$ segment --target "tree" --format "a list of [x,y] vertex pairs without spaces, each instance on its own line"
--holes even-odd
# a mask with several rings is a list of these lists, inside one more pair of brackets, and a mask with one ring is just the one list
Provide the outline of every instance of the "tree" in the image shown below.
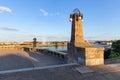
[[112,47],[114,52],[118,52],[120,55],[120,40],[116,40],[118,41],[114,41],[112,44]]
[[120,54],[117,52],[115,52],[111,51],[110,56],[109,54],[108,58],[114,58],[120,56]]
[[112,58],[119,57],[120,57],[120,40],[116,40],[118,41],[113,41],[112,45],[112,49],[109,49],[104,52],[104,59]]
[[109,50],[105,50],[104,53],[104,59],[108,59],[110,54],[111,54],[111,49],[107,49]]

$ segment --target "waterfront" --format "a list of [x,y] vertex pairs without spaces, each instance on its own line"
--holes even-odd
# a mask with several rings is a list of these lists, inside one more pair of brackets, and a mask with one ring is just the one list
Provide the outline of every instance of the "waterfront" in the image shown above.
[[[48,49],[54,51],[67,51],[67,46],[47,46],[45,47],[41,46],[38,48],[43,49]],[[108,45],[96,44],[92,44],[92,46],[99,47],[110,48],[112,47]]]
[[48,49],[54,51],[67,51],[67,46],[48,46],[44,47],[42,46],[38,48],[43,49]]

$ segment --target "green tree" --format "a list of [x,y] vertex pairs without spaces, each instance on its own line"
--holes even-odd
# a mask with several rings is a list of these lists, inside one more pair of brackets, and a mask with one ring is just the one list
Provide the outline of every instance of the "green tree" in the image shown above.
[[112,44],[112,48],[114,52],[118,52],[120,55],[120,40],[116,40],[118,41],[114,41]]
[[112,49],[109,49],[104,52],[104,58],[106,59],[111,58],[120,57],[120,40],[116,40],[118,41],[113,41],[112,45]]
[[104,53],[104,59],[108,59],[110,54],[111,54],[111,49],[107,49],[109,50],[105,50]]
[[114,58],[120,56],[120,54],[117,52],[115,52],[111,51],[110,56],[109,54],[108,58]]

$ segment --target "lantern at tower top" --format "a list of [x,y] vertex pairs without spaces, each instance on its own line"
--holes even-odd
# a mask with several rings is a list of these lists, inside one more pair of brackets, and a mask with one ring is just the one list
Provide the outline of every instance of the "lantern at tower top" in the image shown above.
[[74,17],[74,15],[79,15],[77,16],[79,20],[80,18],[83,22],[83,15],[79,10],[77,7],[76,9],[74,9],[70,15],[70,17],[69,21],[72,22]]

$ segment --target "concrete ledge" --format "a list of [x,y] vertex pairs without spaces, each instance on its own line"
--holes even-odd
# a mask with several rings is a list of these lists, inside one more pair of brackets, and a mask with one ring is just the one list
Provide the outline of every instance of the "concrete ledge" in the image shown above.
[[12,70],[0,71],[0,74],[5,74],[18,72],[28,71],[35,70],[46,69],[59,67],[68,66],[75,65],[79,65],[76,63],[70,63],[72,64],[68,64],[56,65],[50,66],[38,67],[29,68],[19,69]]

